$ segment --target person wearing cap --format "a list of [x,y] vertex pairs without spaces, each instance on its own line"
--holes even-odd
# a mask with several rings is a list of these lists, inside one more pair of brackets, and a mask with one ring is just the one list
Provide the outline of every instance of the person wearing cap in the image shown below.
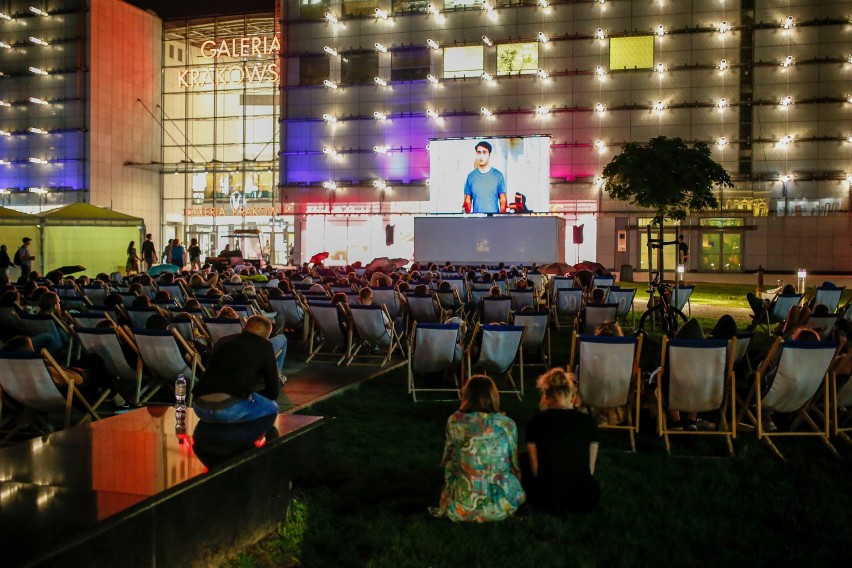
[[479,141],[475,147],[476,154],[475,167],[468,175],[464,187],[464,212],[469,213],[505,213],[507,209],[506,182],[503,173],[490,165],[490,160],[492,148],[491,144],[485,141]]
[[35,256],[31,255],[29,249],[29,245],[32,239],[28,237],[24,237],[22,240],[22,245],[18,250],[17,254],[18,258],[18,264],[20,267],[22,276],[28,276],[32,270],[32,262],[35,258]]

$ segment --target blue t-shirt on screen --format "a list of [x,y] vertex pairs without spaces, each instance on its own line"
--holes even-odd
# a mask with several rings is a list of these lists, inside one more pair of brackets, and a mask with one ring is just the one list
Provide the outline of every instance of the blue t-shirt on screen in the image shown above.
[[506,184],[504,176],[499,170],[492,168],[486,173],[482,173],[478,169],[474,169],[467,177],[464,190],[465,196],[471,196],[472,200],[471,213],[500,213],[499,198],[499,194],[506,194]]

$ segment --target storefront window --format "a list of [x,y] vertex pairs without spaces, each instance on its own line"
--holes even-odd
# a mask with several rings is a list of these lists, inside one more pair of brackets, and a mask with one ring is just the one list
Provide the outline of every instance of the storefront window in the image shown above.
[[534,42],[524,43],[502,44],[497,46],[497,75],[524,74],[535,74],[539,67],[538,43]]
[[375,15],[375,11],[379,6],[378,0],[343,0],[343,15],[348,17],[355,16],[371,16]]
[[483,72],[484,47],[480,46],[472,46],[470,47],[449,47],[444,49],[444,78],[469,77],[479,77]]
[[428,11],[428,8],[431,3],[431,0],[392,0],[392,10],[393,14],[410,13],[424,13]]
[[428,48],[418,48],[416,49],[395,50],[392,55],[391,64],[391,79],[394,81],[417,80],[424,80],[430,71],[430,56]]
[[330,73],[330,63],[328,58],[324,56],[304,56],[299,59],[299,83],[301,86],[316,85],[322,85],[324,80],[329,79]]
[[332,6],[331,0],[299,0],[300,11],[299,11],[300,19],[307,20],[320,20],[324,18],[324,14],[330,11]]
[[347,54],[341,58],[341,83],[346,84],[357,84],[372,83],[374,79],[378,74],[378,53],[363,53]]

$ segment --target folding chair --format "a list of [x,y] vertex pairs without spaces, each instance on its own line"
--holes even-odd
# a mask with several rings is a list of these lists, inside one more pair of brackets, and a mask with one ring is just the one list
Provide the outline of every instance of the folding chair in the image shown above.
[[461,361],[460,339],[462,335],[461,325],[457,323],[440,324],[415,322],[408,354],[408,392],[412,395],[414,402],[418,402],[417,397],[418,392],[452,392],[456,394],[456,399],[460,399],[460,388],[457,376],[453,375],[456,387],[452,388],[445,386],[418,386],[415,377],[440,373],[445,374]]
[[[785,459],[770,438],[785,436],[817,436],[834,454],[838,453],[829,440],[829,387],[833,370],[832,363],[846,342],[818,341],[786,341],[779,337],[772,346],[766,358],[757,369],[754,382],[741,406],[738,421],[745,415],[757,430],[758,439],[765,441],[779,458]],[[767,432],[763,425],[763,415],[765,411],[794,414],[791,430],[786,432]],[[811,415],[819,398],[825,411],[818,419],[824,424],[818,425]],[[778,361],[769,390],[764,394],[764,377],[771,376],[774,361]],[[794,430],[804,420],[813,431],[803,432]],[[751,405],[756,402],[756,411],[752,414]]]
[[545,279],[544,275],[537,273],[527,273],[525,278],[533,284],[535,293],[540,296],[543,292],[544,287]]
[[222,286],[225,293],[232,296],[242,292],[244,288],[244,283],[242,282],[238,283],[224,282]]
[[66,351],[65,365],[69,365],[73,348],[73,339],[68,328],[55,314],[45,315],[37,315],[21,314],[21,320],[24,331],[29,337],[35,337],[42,334],[49,334],[59,338],[65,343],[63,347]]
[[511,307],[512,301],[510,297],[487,297],[483,298],[481,306],[481,324],[500,323],[511,323]]
[[93,328],[103,321],[113,321],[112,319],[106,311],[90,311],[84,314],[72,314],[72,318],[75,328]]
[[493,287],[491,283],[474,282],[472,285],[470,295],[472,300],[478,304],[480,299],[488,296],[490,292],[490,288]]
[[95,285],[91,285],[87,286],[83,286],[82,291],[85,296],[89,299],[92,304],[97,305],[104,305],[107,294],[107,289],[101,286]]
[[170,298],[176,302],[178,306],[183,306],[185,303],[185,297],[183,289],[180,284],[177,283],[173,284],[160,284],[159,287],[160,291],[165,291],[169,292]]
[[377,357],[371,352],[374,348],[381,353],[377,356],[382,358],[381,368],[385,366],[390,360],[394,351],[398,349],[401,355],[405,355],[401,343],[394,329],[392,321],[385,307],[380,305],[351,305],[350,310],[352,323],[354,330],[354,339],[350,346],[350,350],[347,365],[351,364],[362,348],[366,351],[361,357]]
[[348,295],[354,292],[352,286],[331,286],[330,289],[332,294],[339,293],[343,293]]
[[[478,325],[473,334],[474,342],[482,331],[478,357],[474,361],[472,355],[473,342],[468,347],[465,360],[468,380],[474,373],[498,375],[505,374],[511,387],[497,392],[515,394],[521,401],[523,393],[524,385],[523,351],[521,347],[525,328],[521,326],[497,325]],[[511,369],[517,358],[519,361],[520,377],[519,385],[515,382]]]
[[447,291],[436,291],[435,295],[442,309],[455,313],[459,311],[464,306],[455,288]]
[[557,327],[561,327],[563,319],[567,319],[570,325],[579,313],[583,303],[583,289],[580,288],[568,289],[563,288],[558,290],[556,294],[556,301],[554,307],[554,317]]
[[626,322],[626,317],[632,313],[632,328],[635,328],[635,311],[633,305],[634,297],[635,299],[636,289],[618,289],[612,287],[607,295],[606,302],[612,304],[618,305],[616,317],[621,318]]
[[606,321],[617,321],[618,305],[611,303],[599,305],[589,304],[585,306],[585,318],[583,327],[580,334],[593,334],[599,324]]
[[134,301],[137,296],[133,293],[129,292],[119,292],[122,297],[122,301],[125,308],[131,308]]
[[152,307],[127,308],[127,314],[131,322],[131,326],[135,329],[145,329],[148,320],[151,316],[160,314],[159,310],[155,307],[151,306]]
[[506,279],[494,279],[491,283],[499,288],[501,295],[507,295],[508,291],[508,288]]
[[247,319],[253,315],[255,315],[255,312],[251,304],[226,303],[223,307],[226,306],[232,308],[238,315],[243,320]]
[[[145,400],[149,400],[164,385],[172,390],[177,376],[183,373],[187,382],[187,406],[191,406],[193,386],[197,378],[197,371],[204,371],[198,353],[187,344],[176,330],[165,331],[159,330],[131,330],[125,327],[124,332],[132,338],[137,348],[141,364],[137,366],[137,393],[133,400],[140,400],[142,393],[138,390],[142,383],[142,376],[144,372],[148,373],[154,383],[146,389]],[[181,349],[185,351],[185,355],[181,353]]]
[[818,316],[814,315],[810,315],[807,321],[805,322],[804,327],[816,331],[819,335],[821,340],[825,340],[830,338],[839,318],[837,315]]
[[676,287],[672,287],[671,305],[682,312],[684,311],[684,307],[687,307],[688,313],[688,317],[691,317],[691,299],[690,299],[695,287],[694,285],[681,285]]
[[[663,380],[657,380],[658,435],[664,437],[667,453],[671,453],[669,435],[709,435],[724,436],[730,456],[734,454],[733,441],[736,436],[734,359],[736,351],[736,339],[704,339],[700,340],[670,339],[664,334],[659,377],[665,377],[668,370],[668,386],[667,405],[664,404]],[[714,431],[690,430],[673,430],[668,427],[667,409],[686,413],[718,411],[720,416],[718,428]]]
[[791,308],[801,302],[803,296],[800,294],[779,294],[771,304],[770,310],[766,310],[765,314],[758,323],[764,328],[767,334],[770,334],[770,325],[784,323]]
[[579,394],[585,406],[598,409],[609,409],[624,408],[627,424],[601,425],[602,429],[625,430],[629,433],[631,449],[635,454],[635,436],[638,432],[641,398],[641,369],[639,365],[642,345],[642,336],[604,336],[580,335],[575,331],[573,335],[569,368],[576,369],[579,383]]
[[591,288],[608,288],[613,286],[615,282],[614,276],[610,275],[595,275],[593,278]]
[[397,290],[391,287],[370,287],[373,293],[374,299],[374,304],[385,306],[390,317],[393,320],[400,316],[402,310],[403,302],[402,298]]
[[551,285],[550,296],[547,298],[548,304],[552,306],[556,302],[558,293],[561,290],[570,290],[575,288],[573,277],[557,276],[551,280]]
[[459,297],[463,302],[468,300],[469,295],[467,286],[464,279],[459,276],[443,276],[442,280],[450,283],[454,290],[458,293]]
[[[61,412],[64,416],[63,427],[68,428],[71,422],[72,402],[76,398],[84,408],[86,413],[75,425],[91,419],[101,419],[94,407],[82,395],[76,387],[74,382],[56,362],[44,348],[41,354],[29,352],[0,352],[0,396],[8,396],[23,407],[16,419],[16,431],[26,424],[30,424],[38,431],[45,433],[53,430],[49,420],[42,416]],[[49,367],[67,384],[67,393],[63,396],[55,384],[50,372]],[[98,405],[106,396],[106,392],[97,403]]]
[[305,308],[295,295],[286,295],[279,298],[269,298],[269,302],[276,313],[276,323],[282,332],[288,330],[301,331],[303,336],[303,340],[307,339],[308,327],[306,320],[306,315]]
[[2,329],[2,336],[7,338],[24,332],[24,328],[22,323],[20,310],[15,306],[4,306],[0,308],[0,329]]
[[523,308],[528,307],[535,309],[538,308],[534,290],[527,289],[521,290],[514,289],[510,291],[510,296],[512,304],[512,309],[518,314]]
[[138,404],[147,401],[150,396],[146,396],[149,389],[141,384],[141,359],[137,357],[137,365],[139,369],[135,369],[128,364],[121,347],[122,340],[129,345],[138,353],[136,346],[133,341],[126,337],[123,330],[117,327],[106,327],[104,328],[75,328],[74,332],[84,352],[98,355],[103,361],[110,375],[118,379],[119,383],[127,385],[133,392],[131,403]]
[[215,345],[218,340],[224,337],[241,333],[243,325],[241,320],[230,318],[202,318],[203,324],[211,340],[211,346]]
[[827,306],[830,314],[834,314],[837,310],[841,297],[845,290],[845,286],[843,287],[825,288],[821,287],[815,288],[814,305],[821,304]]
[[409,311],[409,316],[411,320],[421,323],[442,323],[444,319],[443,312],[432,295],[424,296],[417,296],[412,293],[406,295]]
[[316,355],[329,355],[337,357],[337,351],[342,348],[343,352],[337,360],[337,365],[341,364],[348,356],[352,342],[352,326],[348,325],[346,334],[340,327],[339,312],[338,308],[329,302],[316,302],[312,301],[307,304],[311,316],[310,334],[308,339],[309,353],[305,363],[309,363]]
[[527,312],[514,314],[514,325],[524,327],[525,330],[523,338],[522,347],[528,354],[536,354],[540,355],[541,363],[532,363],[529,358],[525,358],[524,364],[528,366],[543,366],[547,368],[551,361],[551,343],[549,327],[549,314],[546,312]]

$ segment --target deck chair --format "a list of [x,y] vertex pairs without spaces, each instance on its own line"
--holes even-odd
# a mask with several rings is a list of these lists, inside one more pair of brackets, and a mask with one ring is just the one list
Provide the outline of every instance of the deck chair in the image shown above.
[[504,296],[502,297],[487,297],[483,298],[481,306],[481,311],[480,315],[482,324],[499,323],[511,323],[511,317],[512,313],[511,309],[512,299]]
[[[141,384],[141,373],[129,365],[123,353],[121,346],[122,340],[136,350],[136,345],[124,335],[124,331],[119,327],[108,328],[75,328],[74,332],[83,351],[89,354],[96,354],[102,359],[110,375],[116,378],[120,384],[127,386],[128,390],[132,390],[131,403],[139,404],[148,400],[149,387]],[[137,359],[139,367],[141,367],[141,359]]]
[[129,292],[121,292],[120,294],[122,297],[122,301],[125,308],[129,308],[132,307],[133,302],[137,296],[133,293]]
[[611,275],[595,275],[592,281],[591,289],[598,288],[608,288],[614,286],[615,282],[615,277]]
[[243,325],[241,320],[230,318],[202,318],[203,324],[211,340],[211,347],[220,339],[224,337],[241,333]]
[[[830,398],[831,406],[831,423],[833,435],[839,437],[847,443],[852,445],[852,438],[846,433],[852,431],[852,424],[850,420],[852,416],[852,379],[847,380],[845,384],[838,390],[837,373],[832,373],[830,377],[831,379],[831,394]],[[852,350],[849,350],[845,358],[852,357]],[[846,411],[841,415],[842,409]]]
[[[318,355],[328,355],[336,358],[338,366],[348,357],[353,335],[352,326],[348,325],[346,334],[341,330],[337,307],[329,302],[320,302],[310,301],[307,306],[311,316],[311,323],[308,341],[309,353],[305,363],[308,363]],[[342,351],[338,358],[338,351]]]
[[837,315],[818,316],[814,315],[810,315],[803,327],[816,331],[819,335],[821,340],[825,340],[830,338],[839,318]]
[[[41,354],[29,352],[0,352],[0,393],[4,397],[8,396],[23,407],[16,418],[16,430],[29,423],[36,431],[47,433],[54,429],[45,415],[60,413],[64,414],[63,427],[68,428],[71,423],[72,403],[75,398],[85,410],[85,414],[75,425],[92,419],[96,420],[100,419],[94,406],[87,401],[75,386],[74,382],[56,362],[44,348]],[[58,389],[52,378],[48,368],[52,368],[64,381],[67,386],[67,392],[64,396]],[[106,392],[97,403],[98,405],[106,396]]]
[[543,274],[537,273],[526,273],[526,279],[530,281],[533,285],[535,291],[537,295],[541,296],[543,292],[545,282],[545,278]]
[[459,276],[443,276],[441,281],[446,281],[450,283],[450,284],[457,293],[462,301],[463,302],[467,300],[469,296],[468,293],[468,289],[464,279]]
[[451,392],[455,394],[454,400],[460,399],[460,388],[457,376],[453,375],[455,387],[436,385],[418,385],[416,378],[439,373],[447,374],[455,365],[462,362],[462,351],[460,345],[462,331],[460,323],[452,323],[440,324],[415,322],[408,354],[408,392],[412,395],[414,402],[418,402],[417,395],[422,392]]
[[94,328],[100,323],[107,320],[112,321],[112,319],[107,311],[90,311],[84,314],[74,314],[71,316],[75,327],[80,328]]
[[546,312],[527,312],[514,314],[514,325],[524,327],[525,330],[523,338],[522,347],[527,354],[531,354],[538,355],[542,363],[535,363],[528,357],[523,358],[525,366],[543,366],[547,368],[551,361],[551,344],[549,326],[549,314]]
[[131,326],[135,329],[145,329],[148,319],[152,316],[160,313],[156,307],[150,306],[152,307],[127,308],[127,313],[131,323]]
[[[515,394],[521,401],[524,389],[524,375],[522,342],[525,328],[521,326],[497,325],[478,325],[474,331],[473,337],[477,338],[482,331],[478,357],[474,358],[472,352],[475,346],[473,341],[467,348],[465,360],[466,376],[468,380],[474,373],[481,373],[491,376],[506,375],[510,387],[501,390],[498,386],[498,392],[502,393]],[[519,382],[516,383],[511,371],[516,359],[519,360]]]
[[584,405],[591,408],[600,409],[624,408],[626,424],[603,425],[599,428],[627,431],[630,439],[631,450],[635,453],[635,436],[639,430],[639,418],[641,399],[641,369],[639,365],[642,346],[642,336],[626,336],[622,337],[606,336],[580,335],[575,331],[573,335],[569,368],[576,369],[579,383],[579,393]]
[[214,317],[223,304],[219,298],[197,298],[202,310],[207,317]]
[[600,305],[586,305],[585,310],[585,319],[583,329],[579,331],[582,334],[593,334],[599,324],[606,321],[617,321],[618,304],[609,303]]
[[819,287],[815,289],[815,294],[813,302],[815,306],[817,304],[822,304],[828,307],[829,313],[834,314],[837,310],[841,298],[845,290],[845,287],[826,288]]
[[770,325],[779,324],[785,321],[790,310],[793,306],[798,305],[801,301],[803,296],[800,294],[779,294],[771,305],[770,309],[765,311],[759,322],[760,326],[764,327],[767,334],[771,333]]
[[223,281],[222,286],[226,294],[231,295],[237,294],[243,291],[244,287],[244,283],[242,282],[238,283],[224,282]]
[[734,358],[734,364],[739,365],[741,361],[745,362],[746,367],[749,372],[752,370],[751,362],[747,356],[753,334],[747,332],[745,333],[739,333],[735,336],[737,340],[736,345],[736,350]]
[[306,320],[306,315],[305,308],[295,295],[287,295],[277,298],[269,298],[269,302],[276,313],[275,321],[277,325],[282,332],[286,330],[301,331],[303,336],[303,340],[307,339],[308,326]]
[[499,288],[501,295],[508,295],[508,285],[506,279],[494,279],[491,283]]
[[[735,379],[733,367],[736,350],[736,339],[705,339],[701,340],[671,339],[663,335],[660,377],[668,370],[668,395],[664,406],[663,380],[657,380],[657,392],[658,435],[664,437],[667,453],[671,454],[670,435],[713,435],[725,437],[729,454],[734,455],[733,440],[736,436],[735,399]],[[718,428],[714,431],[673,430],[669,428],[666,409],[684,412],[703,412],[718,411],[720,416]]]
[[682,286],[672,287],[671,305],[682,312],[686,306],[688,313],[688,317],[691,317],[691,299],[690,299],[695,287],[694,285],[680,285]]
[[583,289],[577,288],[567,289],[563,288],[558,290],[556,294],[556,301],[553,307],[553,314],[557,327],[560,327],[566,319],[571,325],[575,317],[578,315],[583,304]]
[[160,291],[167,291],[169,294],[171,299],[175,301],[178,306],[183,306],[185,302],[185,296],[182,287],[177,283],[173,284],[160,284],[159,287]]
[[239,316],[243,320],[247,319],[253,315],[255,315],[254,309],[252,308],[251,304],[226,303],[225,305],[233,309]]
[[392,320],[394,320],[401,315],[403,301],[399,293],[395,288],[389,287],[370,287],[373,293],[374,299],[374,304],[385,306]]
[[[772,441],[772,437],[795,436],[816,436],[836,455],[836,450],[829,440],[829,411],[823,412],[816,418],[823,423],[819,425],[814,418],[817,412],[813,412],[819,399],[823,409],[829,409],[829,388],[833,371],[833,362],[845,343],[829,341],[810,342],[786,341],[779,337],[773,344],[766,358],[757,369],[754,381],[739,411],[738,420],[742,420],[744,416],[755,426],[759,440],[764,440],[779,458],[785,459]],[[789,432],[767,432],[763,426],[763,415],[765,411],[793,414],[793,421]],[[763,393],[764,376],[771,375],[776,361],[773,380],[767,392]],[[796,431],[796,425],[806,422],[812,431]],[[753,404],[756,412],[751,411]]]
[[74,345],[73,338],[65,324],[55,314],[47,315],[35,315],[23,314],[20,316],[24,332],[30,337],[34,337],[38,335],[45,334],[57,335],[65,341],[64,349],[67,351],[64,364],[69,366]]
[[626,319],[628,315],[632,314],[632,327],[635,328],[635,313],[633,305],[636,289],[618,289],[611,287],[607,295],[606,302],[612,304],[618,305],[616,317],[621,318],[626,324]]
[[67,298],[78,298],[82,296],[81,292],[76,286],[70,285],[59,285],[54,288],[55,292],[61,301]]
[[478,304],[480,299],[488,296],[491,288],[493,284],[490,282],[485,283],[481,282],[473,282],[471,285],[470,296],[472,300]]
[[[183,373],[187,382],[187,406],[191,406],[193,386],[199,374],[204,371],[198,354],[180,335],[176,330],[167,331],[130,329],[125,327],[122,331],[135,342],[141,364],[137,366],[136,384],[138,389],[142,384],[142,375],[147,372],[151,380],[145,392],[145,400],[149,400],[162,386],[172,389],[177,376]],[[143,393],[138,390],[134,400],[140,400]]]
[[528,289],[519,290],[517,289],[512,289],[509,294],[512,302],[512,310],[519,313],[523,308],[528,307],[535,309],[538,309],[538,304],[534,290]]
[[556,276],[551,281],[551,288],[549,297],[547,298],[548,304],[552,306],[556,301],[558,293],[562,289],[570,290],[575,288],[573,277],[561,276]]
[[463,303],[455,288],[447,291],[438,291],[434,292],[437,299],[442,309],[455,313],[461,310],[463,306]]
[[101,286],[94,285],[92,286],[83,286],[82,290],[84,295],[89,299],[92,304],[97,305],[104,305],[107,294],[107,289]]
[[[382,358],[381,367],[385,366],[390,360],[395,350],[399,350],[400,355],[405,355],[402,346],[393,326],[393,322],[384,306],[378,305],[351,305],[350,310],[354,335],[353,341],[350,345],[350,350],[347,363],[349,365],[363,348],[365,352],[360,356],[366,358]],[[372,353],[373,349],[377,350],[378,354]]]
[[8,338],[25,332],[21,318],[21,313],[16,306],[4,306],[0,308],[0,337]]
[[442,323],[444,320],[444,314],[432,295],[426,296],[416,296],[412,293],[406,295],[409,309],[409,316],[411,320],[421,323]]
[[330,289],[332,294],[339,293],[343,293],[348,295],[354,292],[353,288],[350,286],[331,286]]

